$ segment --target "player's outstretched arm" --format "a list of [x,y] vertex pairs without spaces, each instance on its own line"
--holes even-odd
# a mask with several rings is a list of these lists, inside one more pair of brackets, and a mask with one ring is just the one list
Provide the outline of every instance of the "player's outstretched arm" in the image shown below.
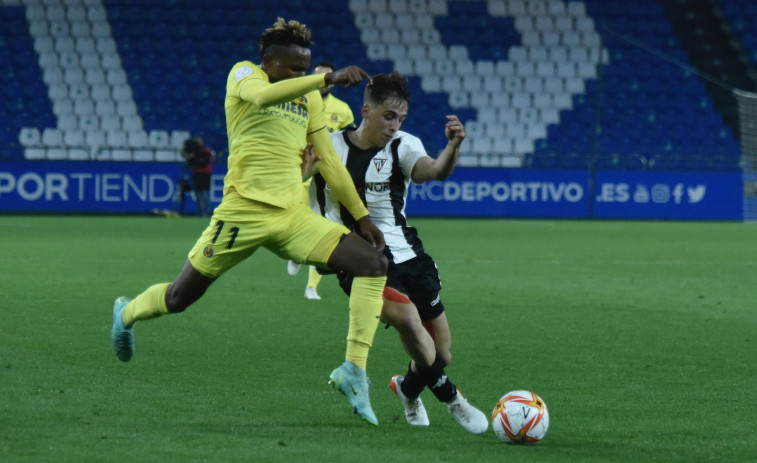
[[293,78],[279,81],[275,83],[271,84],[260,79],[246,79],[240,87],[239,97],[245,101],[250,102],[260,107],[267,107],[290,101],[307,93],[325,86],[324,74],[316,74],[307,76]]
[[351,87],[357,85],[364,79],[368,80],[369,83],[372,83],[371,76],[363,69],[355,65],[353,65],[325,74],[325,82],[326,86],[331,85],[343,85],[347,87]]
[[460,145],[466,136],[463,124],[455,115],[446,115],[448,120],[445,126],[445,132],[448,142],[438,158],[424,157],[418,160],[415,165],[411,174],[413,182],[420,183],[430,180],[443,180],[447,179],[454,169],[459,155]]

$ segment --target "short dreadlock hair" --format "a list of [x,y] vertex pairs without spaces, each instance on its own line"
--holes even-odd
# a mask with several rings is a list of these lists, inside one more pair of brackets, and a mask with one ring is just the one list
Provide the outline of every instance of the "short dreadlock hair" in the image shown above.
[[392,98],[397,98],[410,104],[410,92],[407,87],[408,79],[403,75],[395,71],[390,74],[377,74],[372,77],[372,83],[367,86],[364,93],[364,100],[373,105],[379,105]]
[[259,42],[259,50],[261,58],[265,56],[273,46],[280,46],[287,47],[291,45],[297,45],[302,47],[309,48],[313,43],[311,40],[311,31],[303,24],[295,20],[285,21],[283,18],[279,17],[272,27],[265,30]]

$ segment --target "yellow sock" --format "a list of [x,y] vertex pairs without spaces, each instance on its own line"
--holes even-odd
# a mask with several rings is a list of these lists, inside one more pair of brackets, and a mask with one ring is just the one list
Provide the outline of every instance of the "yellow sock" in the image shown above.
[[122,315],[122,321],[127,328],[134,324],[136,321],[156,318],[164,314],[168,314],[168,310],[165,303],[165,295],[170,283],[161,283],[150,287],[125,306]]
[[355,277],[352,284],[350,300],[350,315],[349,328],[347,340],[346,359],[364,370],[366,369],[368,355],[378,324],[383,302],[383,291],[386,281],[386,277]]
[[310,266],[309,269],[307,288],[308,287],[318,288],[317,287],[322,277],[322,275],[312,266]]

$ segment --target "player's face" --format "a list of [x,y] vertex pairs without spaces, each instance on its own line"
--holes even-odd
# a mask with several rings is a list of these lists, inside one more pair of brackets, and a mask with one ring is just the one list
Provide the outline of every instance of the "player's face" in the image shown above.
[[269,77],[270,82],[274,83],[278,81],[304,76],[309,68],[311,59],[311,51],[307,48],[295,45],[291,45],[287,47],[275,47],[271,52],[264,56],[262,69]]
[[382,103],[374,106],[366,104],[363,109],[362,114],[365,125],[367,137],[371,144],[375,147],[384,147],[394,136],[401,126],[408,114],[408,102],[398,98],[389,98]]

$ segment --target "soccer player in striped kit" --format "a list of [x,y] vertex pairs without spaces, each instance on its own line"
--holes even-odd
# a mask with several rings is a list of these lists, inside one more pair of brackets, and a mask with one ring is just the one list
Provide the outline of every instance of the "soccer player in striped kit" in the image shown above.
[[[389,385],[402,402],[408,424],[420,426],[429,426],[428,416],[419,395],[426,386],[468,432],[479,434],[488,428],[488,418],[467,401],[447,377],[444,369],[451,359],[451,334],[439,293],[441,284],[435,262],[425,251],[415,228],[408,225],[405,210],[410,181],[421,183],[428,180],[444,180],[452,173],[458,158],[460,145],[465,138],[464,126],[456,116],[447,116],[445,133],[448,143],[437,159],[428,156],[420,139],[399,129],[408,114],[410,99],[406,77],[396,73],[375,75],[366,88],[359,127],[332,134],[332,140],[375,224],[382,230],[387,245],[384,252],[390,261],[381,319],[396,328],[403,346],[412,360],[404,376],[393,376]],[[317,198],[328,218],[352,228],[354,221],[346,209],[342,207],[320,175],[316,175],[311,184],[311,198]],[[349,295],[353,279],[349,272],[339,272],[340,284]]]

